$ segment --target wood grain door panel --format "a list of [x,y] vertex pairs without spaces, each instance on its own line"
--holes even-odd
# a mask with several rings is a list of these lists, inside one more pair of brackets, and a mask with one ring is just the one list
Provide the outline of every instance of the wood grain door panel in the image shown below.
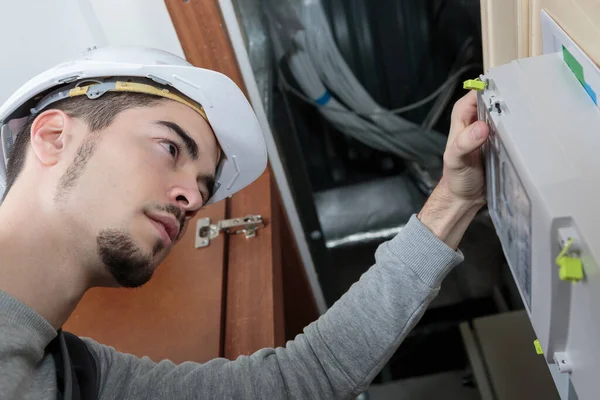
[[[229,214],[234,215],[246,215],[250,210],[267,217],[265,229],[260,229],[256,238],[246,239],[242,234],[229,237],[227,279],[224,354],[226,358],[233,359],[240,355],[248,355],[262,348],[283,346],[285,339],[284,325],[280,243],[281,231],[279,213],[280,203],[270,171],[268,170],[246,190],[241,192],[230,200]],[[262,193],[261,197],[255,194]]]

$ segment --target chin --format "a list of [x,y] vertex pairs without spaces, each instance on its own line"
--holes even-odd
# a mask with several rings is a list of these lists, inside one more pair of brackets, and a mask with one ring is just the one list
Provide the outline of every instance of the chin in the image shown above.
[[141,244],[144,242],[136,240],[130,235],[125,232],[117,230],[104,230],[98,237],[98,253],[108,275],[111,279],[111,283],[121,287],[133,288],[141,286],[150,280],[157,266],[166,255],[165,249],[163,243],[155,240],[153,244],[147,249]]

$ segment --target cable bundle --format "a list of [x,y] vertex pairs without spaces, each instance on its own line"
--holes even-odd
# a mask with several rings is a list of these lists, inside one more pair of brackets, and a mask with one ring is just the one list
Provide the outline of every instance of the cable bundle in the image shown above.
[[[320,0],[277,0],[266,7],[271,26],[280,26],[279,31],[272,29],[272,36],[279,59],[285,59],[292,74],[302,91],[303,95],[288,84],[280,72],[280,80],[286,89],[317,106],[321,114],[340,131],[372,148],[394,154],[408,161],[417,163],[425,167],[435,167],[440,165],[446,141],[446,136],[430,129],[433,125],[430,117],[425,128],[396,115],[424,105],[436,99],[442,93],[448,93],[457,78],[471,66],[460,68],[435,92],[414,104],[394,110],[388,110],[378,104],[369,94],[355,76],[342,56],[335,42],[326,16]],[[304,28],[286,31],[285,27],[291,20],[297,20],[295,26]],[[294,44],[292,48],[285,48],[285,40]],[[446,103],[438,102],[438,108]],[[281,34],[289,36],[283,39]]]

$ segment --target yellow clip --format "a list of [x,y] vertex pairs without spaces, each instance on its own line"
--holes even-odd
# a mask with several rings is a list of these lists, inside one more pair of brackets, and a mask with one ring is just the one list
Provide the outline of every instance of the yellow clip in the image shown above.
[[539,355],[543,355],[543,350],[540,343],[538,339],[537,338],[534,342],[534,346],[537,354]]
[[485,89],[486,87],[486,83],[482,81],[478,78],[474,79],[470,80],[464,81],[463,86],[464,89],[481,91]]
[[568,280],[574,282],[579,281],[583,279],[583,268],[582,261],[579,257],[575,257],[567,255],[568,250],[569,250],[575,241],[572,237],[567,243],[555,260],[560,269],[559,270],[559,278],[562,280]]

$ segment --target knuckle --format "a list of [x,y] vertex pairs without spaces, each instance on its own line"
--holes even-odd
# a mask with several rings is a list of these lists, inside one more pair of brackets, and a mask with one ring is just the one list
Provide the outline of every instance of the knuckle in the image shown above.
[[459,133],[459,135],[454,142],[454,145],[459,154],[462,154],[466,151],[465,146],[461,139],[461,135]]
[[454,169],[456,165],[456,157],[451,150],[449,150],[444,153],[443,158],[443,163],[447,168]]

